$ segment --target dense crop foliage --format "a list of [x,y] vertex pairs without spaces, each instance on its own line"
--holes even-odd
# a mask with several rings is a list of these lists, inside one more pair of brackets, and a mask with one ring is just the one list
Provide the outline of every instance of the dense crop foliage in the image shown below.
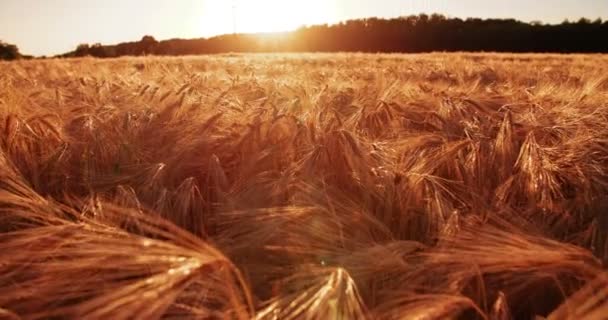
[[608,312],[608,195],[608,57],[594,56],[432,54],[428,55],[342,55],[232,55],[190,58],[144,58],[23,61],[0,64],[0,319],[149,319],[160,318],[245,319],[525,319],[538,315],[552,319],[602,319]]

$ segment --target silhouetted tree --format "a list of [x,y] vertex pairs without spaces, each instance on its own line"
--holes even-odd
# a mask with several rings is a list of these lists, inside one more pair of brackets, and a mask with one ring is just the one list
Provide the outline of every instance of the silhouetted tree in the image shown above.
[[157,45],[158,45],[158,42],[154,37],[147,35],[140,40],[140,54],[147,55],[145,54],[150,54],[154,53]]
[[0,60],[13,60],[18,59],[22,56],[21,55],[17,46],[15,45],[6,43],[0,40]]
[[74,53],[74,56],[79,57],[90,55],[90,46],[87,44],[79,44],[76,49]]
[[106,51],[104,47],[104,46],[99,43],[94,43],[89,49],[90,56],[91,55],[95,57],[108,57],[108,55],[106,55]]

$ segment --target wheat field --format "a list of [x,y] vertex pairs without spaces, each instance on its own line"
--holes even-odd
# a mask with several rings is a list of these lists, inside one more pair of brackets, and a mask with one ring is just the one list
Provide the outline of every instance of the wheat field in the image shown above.
[[158,57],[0,62],[0,319],[535,319],[608,319],[608,55],[417,54],[416,55],[328,54],[268,54],[162,58]]

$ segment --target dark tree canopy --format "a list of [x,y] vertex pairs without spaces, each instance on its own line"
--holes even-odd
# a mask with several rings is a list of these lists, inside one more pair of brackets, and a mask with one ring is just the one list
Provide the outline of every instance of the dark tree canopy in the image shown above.
[[0,60],[13,60],[18,59],[22,56],[21,55],[17,46],[15,45],[4,43],[4,42],[0,40]]
[[347,21],[334,25],[320,25],[304,27],[292,32],[281,34],[254,35],[250,34],[226,35],[205,39],[172,39],[159,42],[151,36],[145,36],[139,41],[107,46],[79,47],[63,57],[89,55],[100,57],[111,57],[127,55],[172,55],[205,54],[231,52],[407,52],[456,51],[531,52],[583,53],[600,52],[608,52],[608,22],[598,19],[593,21],[583,18],[576,22],[565,21],[557,25],[548,25],[538,21],[526,23],[512,19],[486,19],[470,18],[465,20],[457,18],[447,18],[439,14],[427,15],[423,14],[392,19],[373,18]]

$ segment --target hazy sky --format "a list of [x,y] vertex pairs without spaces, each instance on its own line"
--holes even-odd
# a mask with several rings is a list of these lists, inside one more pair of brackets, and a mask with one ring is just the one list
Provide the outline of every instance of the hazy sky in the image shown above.
[[386,17],[435,12],[455,17],[485,17],[514,18],[526,21],[539,20],[552,23],[559,23],[565,19],[576,20],[581,17],[608,19],[608,0],[0,0],[0,40],[18,45],[22,53],[38,55],[49,55],[71,51],[80,43],[99,43],[109,44],[126,41],[135,41],[148,34],[158,39],[205,37],[232,32],[234,28],[233,17],[236,17],[236,28],[238,32],[256,32],[289,30],[303,24],[331,23],[347,19],[374,16]]

